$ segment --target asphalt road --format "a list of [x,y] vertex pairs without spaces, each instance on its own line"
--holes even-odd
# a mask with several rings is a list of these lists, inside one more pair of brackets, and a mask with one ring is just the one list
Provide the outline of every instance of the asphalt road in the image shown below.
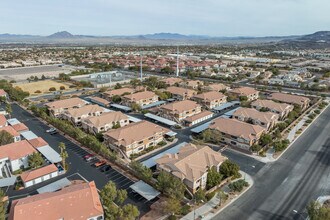
[[18,191],[14,190],[11,186],[7,191],[7,195],[13,198],[17,198],[29,195],[35,194],[37,189],[41,187],[64,177],[77,176],[77,172],[83,178],[89,181],[93,181],[94,180],[98,189],[102,189],[105,184],[110,180],[114,182],[119,189],[124,189],[128,191],[128,198],[126,202],[137,206],[142,214],[149,211],[150,203],[145,203],[146,201],[140,196],[134,193],[130,190],[129,186],[135,183],[120,173],[113,169],[103,173],[100,169],[93,166],[96,161],[86,162],[82,157],[89,153],[60,134],[52,135],[45,132],[49,127],[41,122],[39,120],[16,104],[12,104],[12,117],[16,118],[27,126],[33,132],[38,136],[44,138],[55,151],[60,152],[58,146],[60,142],[64,142],[69,156],[67,160],[69,164],[69,170],[64,174],[52,179],[28,188]]
[[[307,217],[306,207],[310,201],[324,195],[330,195],[330,108],[327,108],[323,114],[319,117],[285,153],[277,162],[266,164],[254,177],[254,185],[241,197],[216,216],[214,219],[219,220],[235,220],[239,219],[250,220],[283,220],[302,219],[302,216]],[[294,213],[293,210],[297,210],[299,214]]]

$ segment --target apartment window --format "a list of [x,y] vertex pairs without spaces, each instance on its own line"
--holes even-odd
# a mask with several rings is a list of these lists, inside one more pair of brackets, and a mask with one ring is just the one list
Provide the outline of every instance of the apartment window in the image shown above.
[[237,143],[233,141],[231,141],[231,144],[236,145]]
[[143,150],[144,147],[139,147],[138,150],[139,151]]
[[152,140],[153,138],[154,137],[150,137],[149,139],[148,137],[148,140]]
[[139,141],[138,144],[142,144],[143,142],[144,141]]

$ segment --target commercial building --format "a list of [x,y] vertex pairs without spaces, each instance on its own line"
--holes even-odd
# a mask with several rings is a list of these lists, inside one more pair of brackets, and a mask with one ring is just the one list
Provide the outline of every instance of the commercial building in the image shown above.
[[221,141],[226,144],[246,150],[250,150],[250,148],[253,144],[257,144],[261,136],[265,131],[265,129],[258,125],[254,125],[234,119],[223,118],[219,118],[211,122],[209,126],[210,129],[214,129],[219,131],[221,135]]
[[191,99],[202,105],[204,107],[208,109],[212,109],[221,105],[227,102],[227,96],[219,92],[215,91],[211,91],[209,92],[203,93],[193,96]]
[[131,106],[132,104],[136,104],[140,106],[140,107],[148,105],[154,103],[158,101],[158,97],[154,92],[148,91],[142,91],[144,92],[140,92],[122,96],[122,103],[127,106]]
[[77,97],[73,98],[72,98],[61,100],[56,101],[45,104],[51,114],[55,117],[60,117],[61,114],[65,111],[69,109],[78,108],[80,108],[88,104],[87,102],[79,98],[75,98]]
[[99,116],[90,117],[83,120],[82,121],[82,128],[87,131],[94,134],[105,132],[113,128],[113,126],[118,125],[121,127],[123,127],[129,124],[129,120],[128,116],[120,112],[106,112]]
[[160,106],[158,109],[158,115],[159,115],[165,118],[179,122],[186,118],[200,113],[202,110],[200,105],[193,101],[187,100],[183,100],[185,101],[179,101]]
[[309,98],[301,96],[288,94],[282,93],[272,93],[268,98],[272,100],[278,101],[280,102],[287,103],[293,105],[297,105],[303,109],[303,110],[307,108],[309,106],[310,100]]
[[275,126],[278,121],[279,115],[275,113],[269,112],[261,112],[253,108],[238,108],[233,114],[233,118],[242,121],[250,123],[257,125],[259,125],[264,128],[268,131]]
[[158,170],[162,170],[167,172],[180,179],[186,185],[189,190],[193,193],[200,189],[205,189],[207,181],[207,175],[210,168],[214,167],[218,172],[220,166],[227,158],[223,156],[219,153],[213,150],[207,146],[197,146],[189,143],[182,147],[180,149],[178,153],[170,154],[165,154],[160,158],[156,160]]
[[289,104],[283,103],[278,103],[271,100],[263,100],[257,99],[259,100],[256,100],[251,103],[251,107],[252,107],[260,111],[269,111],[275,113],[279,115],[279,119],[281,120],[287,117],[288,114],[293,110],[294,106]]
[[232,95],[239,97],[247,97],[247,100],[250,101],[255,100],[259,98],[259,91],[256,90],[250,87],[240,87],[229,91]]
[[132,154],[138,153],[149,147],[154,146],[164,140],[164,135],[169,132],[169,130],[158,125],[151,123],[147,121],[142,121],[133,123],[121,128],[116,129],[108,131],[104,135],[105,142],[110,147],[129,157]]
[[8,220],[41,220],[52,219],[61,220],[70,219],[93,220],[104,220],[104,215],[103,208],[94,182],[87,183],[77,183],[64,188],[55,192],[48,192],[12,201]]

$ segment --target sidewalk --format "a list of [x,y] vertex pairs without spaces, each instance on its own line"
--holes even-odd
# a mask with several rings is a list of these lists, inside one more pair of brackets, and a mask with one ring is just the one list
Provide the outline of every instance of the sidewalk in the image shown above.
[[[218,195],[218,193],[209,201],[200,207],[195,210],[195,212],[193,211],[189,213],[185,216],[180,219],[183,220],[194,220],[194,215],[197,220],[200,216],[204,216],[203,219],[211,219],[232,203],[247,191],[253,184],[253,180],[251,176],[246,173],[242,171],[239,172],[243,175],[240,179],[244,179],[249,183],[249,187],[244,190],[240,194],[230,201],[223,207],[219,210],[214,213],[212,212],[216,206],[220,203],[220,198],[216,195]],[[226,185],[221,188],[222,190],[228,186]],[[233,182],[240,180],[238,179]]]

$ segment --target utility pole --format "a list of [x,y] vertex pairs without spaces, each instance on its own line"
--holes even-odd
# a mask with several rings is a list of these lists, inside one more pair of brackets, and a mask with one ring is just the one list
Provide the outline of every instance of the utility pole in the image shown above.
[[177,60],[176,73],[176,77],[179,77],[179,46],[177,46]]
[[142,62],[142,52],[140,52],[140,81],[142,82],[143,71]]

